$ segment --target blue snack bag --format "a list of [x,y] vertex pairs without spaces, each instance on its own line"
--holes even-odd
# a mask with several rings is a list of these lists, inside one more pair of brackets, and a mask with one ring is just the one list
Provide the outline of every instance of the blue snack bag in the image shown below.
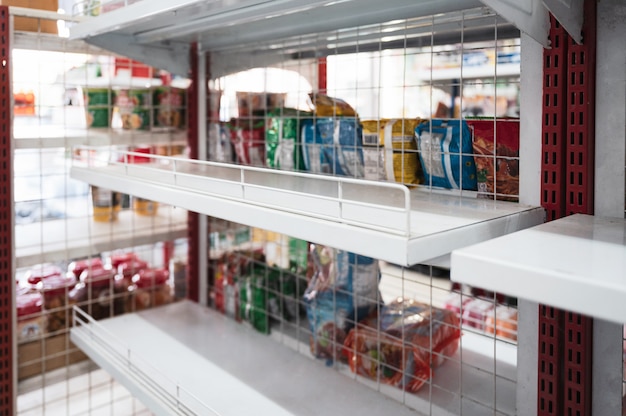
[[477,182],[476,167],[474,163],[471,132],[465,120],[447,120],[436,119],[418,125],[415,130],[415,134],[418,146],[419,155],[425,179],[424,183],[437,187],[453,189],[477,190]]

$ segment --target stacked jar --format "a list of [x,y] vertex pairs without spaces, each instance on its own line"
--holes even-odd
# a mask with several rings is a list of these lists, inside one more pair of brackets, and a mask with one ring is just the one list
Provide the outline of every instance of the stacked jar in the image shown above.
[[142,270],[135,274],[132,279],[132,284],[129,289],[131,294],[130,299],[130,306],[132,311],[138,311],[170,303],[172,300],[172,288],[169,279],[169,270],[160,268],[152,268]]
[[118,291],[115,286],[115,272],[110,266],[103,266],[101,267],[92,267],[84,270],[80,276],[80,281],[69,294],[69,299],[72,304],[77,305],[96,320],[104,319],[113,316],[115,293]]
[[76,283],[76,278],[71,274],[65,274],[58,266],[46,264],[32,268],[27,274],[26,278],[31,287],[42,295],[43,305],[46,321],[46,333],[53,333],[64,330],[68,328],[70,312],[68,306],[68,295],[74,287]]
[[133,259],[125,262],[118,265],[116,277],[116,286],[120,288],[120,292],[116,296],[116,301],[115,305],[116,309],[115,314],[129,312],[134,310],[131,303],[131,287],[133,284],[132,279],[134,275],[148,268],[148,263],[138,258]]
[[17,338],[18,342],[30,341],[41,337],[46,329],[46,318],[43,312],[43,299],[41,294],[37,292],[27,291],[21,291],[16,296],[17,322]]
[[83,271],[94,268],[103,268],[103,263],[101,259],[96,257],[96,258],[85,259],[72,262],[68,267],[68,272],[74,275],[76,279],[79,279]]

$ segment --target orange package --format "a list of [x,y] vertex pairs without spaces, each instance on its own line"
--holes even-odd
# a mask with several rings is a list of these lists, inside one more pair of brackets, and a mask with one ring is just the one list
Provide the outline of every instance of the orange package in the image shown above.
[[448,310],[435,308],[413,300],[400,298],[383,307],[378,318],[366,320],[350,331],[344,344],[344,350],[348,357],[349,366],[354,373],[373,379],[379,379],[383,383],[395,386],[416,393],[432,376],[432,369],[439,366],[457,351],[461,334],[459,317],[453,312]]

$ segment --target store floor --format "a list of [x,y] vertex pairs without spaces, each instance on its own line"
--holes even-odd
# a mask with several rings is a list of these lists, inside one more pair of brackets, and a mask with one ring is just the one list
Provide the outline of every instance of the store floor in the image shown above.
[[[36,377],[20,384],[20,393],[17,400],[18,410],[17,416],[151,416],[152,414],[141,402],[131,396],[127,390],[103,370],[99,369],[90,362],[85,362],[78,365],[51,372],[46,375],[46,380]],[[46,387],[40,388],[44,383]]]

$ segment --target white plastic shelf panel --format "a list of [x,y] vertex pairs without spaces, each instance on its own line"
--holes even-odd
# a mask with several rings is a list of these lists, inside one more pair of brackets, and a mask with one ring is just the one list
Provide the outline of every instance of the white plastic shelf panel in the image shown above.
[[71,218],[15,225],[15,245],[16,267],[28,267],[36,264],[85,257],[116,249],[173,240],[187,236],[187,213],[184,209],[167,206],[160,206],[155,216],[143,216],[135,214],[130,210],[120,212],[116,222],[96,222],[90,217]]
[[95,146],[125,146],[149,144],[187,144],[187,135],[185,131],[175,131],[159,130],[151,131],[129,130],[102,128],[76,128],[72,129],[52,126],[43,124],[30,126],[22,125],[16,126],[14,133],[14,149],[34,149],[71,147],[80,145]]
[[576,214],[459,250],[453,251],[451,258],[451,280],[483,288],[621,324],[626,322],[626,236],[626,220],[619,218],[607,218]]
[[[82,315],[71,332],[71,340],[99,365],[112,375],[157,414],[176,414],[175,403],[197,414],[239,415],[244,414],[287,414],[310,415],[324,414],[403,415],[416,414],[409,407],[428,414],[452,415],[459,414],[481,416],[495,405],[502,414],[514,414],[515,392],[515,347],[479,337],[467,332],[462,338],[464,365],[457,355],[436,370],[432,386],[427,386],[414,395],[386,386],[377,386],[375,382],[358,378],[363,383],[354,383],[349,379],[354,377],[347,368],[334,371],[308,356],[255,331],[217,312],[188,301],[184,301],[162,307],[95,322]],[[373,391],[371,387],[380,389],[383,394]],[[497,361],[496,376],[492,373]]]
[[410,190],[401,184],[327,176],[167,157],[151,156],[153,163],[132,164],[121,162],[131,159],[132,152],[115,152],[99,160],[90,160],[88,164],[75,160],[70,173],[71,177],[98,186],[165,203],[173,203],[188,210],[342,249],[403,265],[412,265],[447,254],[456,249],[544,222],[544,209],[512,203],[430,192],[422,189]]

